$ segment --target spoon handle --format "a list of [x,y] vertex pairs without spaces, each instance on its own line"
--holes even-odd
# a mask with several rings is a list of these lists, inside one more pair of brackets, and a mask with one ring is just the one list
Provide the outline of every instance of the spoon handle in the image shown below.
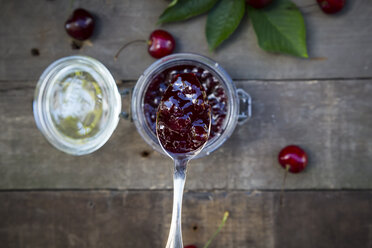
[[189,160],[175,159],[174,180],[174,186],[173,205],[172,218],[170,230],[167,243],[165,248],[183,248],[182,236],[181,225],[181,221],[182,203],[183,193],[186,177],[186,166]]

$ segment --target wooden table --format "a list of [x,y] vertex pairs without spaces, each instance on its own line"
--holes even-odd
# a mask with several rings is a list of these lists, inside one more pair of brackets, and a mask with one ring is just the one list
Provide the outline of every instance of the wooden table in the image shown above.
[[[176,36],[177,52],[192,52],[205,55],[219,62],[230,74],[238,87],[250,92],[253,102],[253,115],[250,121],[236,129],[231,138],[219,149],[207,157],[193,161],[189,169],[183,208],[183,235],[185,244],[203,245],[216,229],[225,211],[230,211],[230,217],[211,247],[268,247],[344,247],[357,248],[372,247],[372,2],[368,0],[348,0],[346,9],[340,15],[329,16],[322,13],[312,0],[294,0],[302,11],[306,21],[310,59],[300,59],[283,55],[269,54],[259,49],[252,26],[246,16],[236,33],[213,54],[208,51],[204,35],[205,15],[186,22],[161,26]],[[35,126],[31,105],[36,84],[43,70],[56,59],[73,54],[89,55],[103,62],[113,74],[120,88],[132,87],[139,76],[154,60],[148,55],[144,45],[137,44],[124,51],[116,62],[112,59],[116,51],[122,44],[132,40],[146,38],[155,27],[157,18],[168,3],[164,0],[138,1],[111,0],[75,1],[71,7],[68,1],[12,1],[0,0],[0,241],[1,247],[49,247],[106,247],[164,247],[170,226],[172,195],[171,160],[151,149],[142,139],[131,122],[122,120],[107,144],[91,155],[76,157],[62,153],[49,144]],[[97,29],[92,41],[93,46],[85,45],[80,50],[72,49],[70,40],[62,27],[74,7],[85,7],[97,16]],[[291,143],[300,145],[309,153],[309,167],[299,175],[288,175],[283,206],[278,203],[284,170],[277,163],[278,150]],[[128,102],[124,102],[123,108],[128,108]]]

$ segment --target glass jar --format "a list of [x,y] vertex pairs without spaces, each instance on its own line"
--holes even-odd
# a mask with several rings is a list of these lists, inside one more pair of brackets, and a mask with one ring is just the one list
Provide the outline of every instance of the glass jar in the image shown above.
[[72,155],[79,155],[88,154],[98,149],[107,142],[118,124],[121,107],[121,98],[114,79],[111,74],[103,64],[92,58],[85,56],[71,56],[59,59],[53,63],[44,71],[39,80],[36,88],[33,105],[34,115],[37,126],[49,142],[58,149]]
[[133,90],[131,105],[131,112],[134,123],[138,131],[143,138],[152,148],[161,153],[165,154],[160,146],[156,135],[146,120],[145,113],[145,96],[149,86],[156,76],[168,69],[177,66],[181,66],[188,65],[203,69],[211,73],[213,77],[217,78],[224,90],[227,98],[227,107],[226,116],[221,127],[221,132],[209,140],[203,150],[199,153],[197,157],[202,157],[208,155],[222,145],[232,134],[237,124],[243,124],[251,117],[251,99],[248,93],[241,89],[236,89],[235,85],[230,77],[220,65],[210,59],[200,55],[187,53],[181,53],[170,55],[158,60],[145,70],[138,80]]

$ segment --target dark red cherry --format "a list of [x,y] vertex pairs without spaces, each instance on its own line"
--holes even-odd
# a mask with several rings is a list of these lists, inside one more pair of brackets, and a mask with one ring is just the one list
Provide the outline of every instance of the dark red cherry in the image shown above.
[[294,173],[298,173],[305,169],[308,160],[307,155],[303,149],[298,146],[294,145],[289,145],[281,150],[278,156],[278,160],[281,166],[290,172]]
[[198,248],[194,245],[187,245],[189,246],[185,246],[184,248]]
[[246,0],[247,3],[253,7],[258,9],[263,8],[269,5],[273,0]]
[[76,9],[66,22],[65,25],[66,32],[73,38],[82,41],[90,38],[93,33],[94,29],[95,23],[93,16],[86,10],[81,8],[77,9]]
[[338,12],[343,9],[343,8],[345,4],[345,0],[317,0],[318,4],[323,11],[324,12],[328,14],[333,14]]
[[151,56],[155,58],[160,58],[169,55],[173,52],[175,46],[175,42],[173,37],[171,34],[164,30],[154,30],[150,35],[148,42],[148,51]]

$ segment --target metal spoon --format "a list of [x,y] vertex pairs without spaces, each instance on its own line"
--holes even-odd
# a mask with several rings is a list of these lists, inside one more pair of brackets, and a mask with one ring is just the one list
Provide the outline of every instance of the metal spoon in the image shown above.
[[172,218],[171,225],[166,248],[183,248],[182,238],[181,223],[182,200],[186,176],[187,163],[200,152],[206,144],[209,137],[211,122],[211,110],[206,99],[206,93],[198,80],[194,74],[186,73],[188,74],[180,74],[166,90],[160,103],[158,110],[156,124],[157,137],[161,146],[168,156],[174,160],[174,192]]

